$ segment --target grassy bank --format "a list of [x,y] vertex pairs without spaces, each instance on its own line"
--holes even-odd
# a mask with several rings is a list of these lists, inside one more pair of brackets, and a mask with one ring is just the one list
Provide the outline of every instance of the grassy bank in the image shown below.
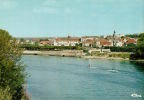
[[97,52],[93,52],[89,55],[92,56],[100,57],[111,58],[116,58],[129,59],[130,57],[130,53],[126,52],[118,52],[104,53]]
[[119,57],[125,59],[130,58],[130,53],[112,53],[107,55],[110,57]]

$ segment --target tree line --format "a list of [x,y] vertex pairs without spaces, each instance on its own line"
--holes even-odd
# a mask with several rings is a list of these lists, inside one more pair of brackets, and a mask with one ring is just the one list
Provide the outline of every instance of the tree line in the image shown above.
[[144,59],[144,33],[141,33],[138,38],[137,45],[135,49],[135,53],[134,51],[133,54],[131,54],[130,58],[135,60],[136,59]]
[[22,44],[24,45],[20,45],[20,47],[25,49],[28,50],[82,50],[82,47],[78,46],[52,46],[48,45],[42,46],[27,44]]

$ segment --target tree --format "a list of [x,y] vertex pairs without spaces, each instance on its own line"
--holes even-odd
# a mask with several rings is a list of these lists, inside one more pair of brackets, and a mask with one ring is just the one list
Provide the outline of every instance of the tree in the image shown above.
[[22,37],[20,40],[20,42],[24,42],[25,41]]
[[4,30],[0,29],[0,87],[3,88],[9,87],[10,89],[10,93],[12,96],[13,100],[20,100],[21,96],[22,98],[23,89],[22,85],[24,84],[25,72],[25,68],[21,61],[22,50],[19,47],[16,43],[16,39],[10,36],[8,32]]
[[9,92],[9,88],[4,88],[6,89],[0,89],[0,100],[12,100],[12,97],[10,93]]
[[138,45],[137,53],[140,53],[138,54],[143,55],[144,53],[144,33],[141,33],[139,37],[137,45]]
[[144,33],[142,33],[139,35],[138,44],[139,45],[143,45],[144,43]]
[[128,34],[124,36],[132,38],[138,38],[139,36],[139,34]]
[[144,33],[141,33],[139,36],[136,48],[136,52],[135,50],[134,54],[131,55],[131,59],[144,59]]

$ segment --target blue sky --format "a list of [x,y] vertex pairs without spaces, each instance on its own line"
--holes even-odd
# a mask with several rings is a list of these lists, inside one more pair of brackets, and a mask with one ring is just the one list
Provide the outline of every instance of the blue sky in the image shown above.
[[135,33],[144,32],[144,0],[0,0],[0,28],[8,30],[11,34],[12,35],[16,37],[40,37],[65,36],[69,35],[73,36],[94,35],[99,35],[112,34],[114,29],[119,33],[125,34],[130,33]]

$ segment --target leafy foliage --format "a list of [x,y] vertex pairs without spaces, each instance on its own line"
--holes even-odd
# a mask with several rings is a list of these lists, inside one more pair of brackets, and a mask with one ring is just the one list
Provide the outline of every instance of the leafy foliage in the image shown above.
[[137,34],[127,34],[126,37],[134,38],[138,38],[140,36]]
[[134,54],[131,55],[131,59],[144,59],[144,33],[141,33],[139,36],[139,37],[136,50],[135,50]]
[[12,96],[9,91],[11,90],[7,87],[8,88],[2,89],[0,89],[0,100],[12,100]]
[[22,95],[22,84],[24,84],[25,73],[24,72],[25,69],[20,60],[21,60],[21,57],[22,51],[16,43],[16,39],[12,38],[7,31],[3,30],[0,29],[0,87],[4,88],[9,87],[10,89],[10,93],[12,96],[13,100],[20,100],[20,99]]
[[131,45],[131,46],[118,47],[105,47],[105,49],[109,49],[113,52],[135,52],[137,47],[135,45]]
[[81,50],[82,48],[83,47],[77,46],[51,46],[47,45],[43,46],[33,45],[27,44],[25,45],[21,45],[21,48],[25,48],[27,50]]

